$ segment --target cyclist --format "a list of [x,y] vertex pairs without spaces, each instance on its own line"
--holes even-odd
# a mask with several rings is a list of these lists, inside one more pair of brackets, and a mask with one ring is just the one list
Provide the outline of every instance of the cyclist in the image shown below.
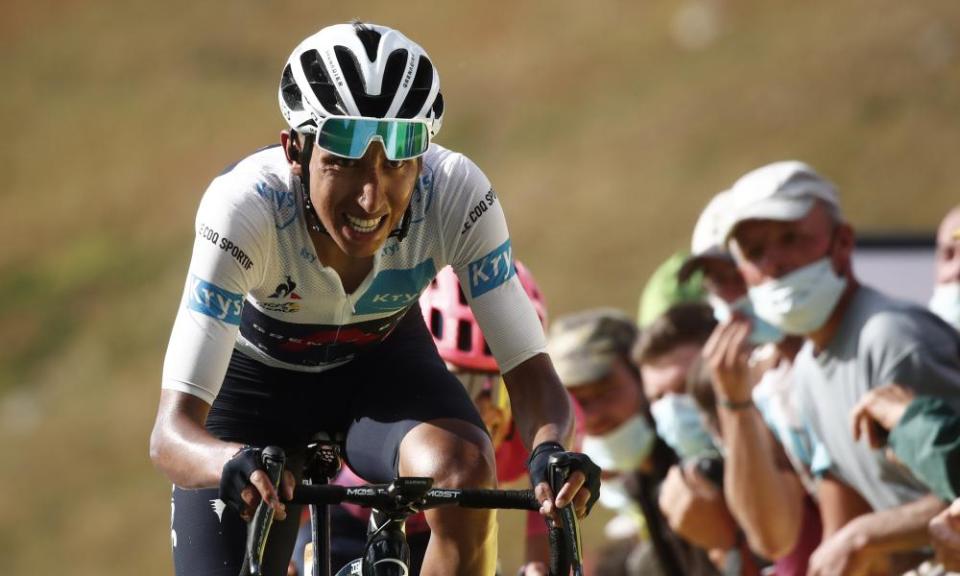
[[[461,382],[477,408],[491,437],[496,459],[496,474],[498,482],[513,482],[522,478],[526,472],[525,466],[528,455],[511,416],[510,402],[495,359],[491,353],[452,268],[446,266],[429,285],[419,299],[424,318],[439,352],[447,367]],[[361,555],[364,546],[369,509],[346,505],[333,511],[331,520],[333,533],[336,537],[331,544],[336,567]],[[526,558],[531,563],[546,562],[549,551],[546,526],[538,514],[530,512],[527,523]],[[546,305],[533,276],[521,262],[516,261],[516,275],[534,307],[542,325],[546,327],[547,317]],[[427,529],[420,514],[407,519],[406,528],[415,574],[422,558],[427,541],[421,536]],[[336,480],[337,484],[354,485],[363,482],[345,467]],[[298,539],[297,550],[305,549],[310,536],[309,522],[303,522]],[[528,569],[532,575],[537,567],[531,565]],[[309,574],[309,570],[299,569],[300,573]],[[545,563],[540,568],[545,572]]]
[[[583,455],[565,452],[561,443],[572,425],[569,402],[546,354],[542,327],[514,272],[509,236],[497,197],[483,173],[467,157],[431,143],[442,123],[444,106],[437,73],[424,49],[394,29],[357,22],[326,27],[297,45],[280,76],[279,103],[290,129],[280,134],[280,144],[247,156],[210,184],[198,209],[195,243],[185,290],[168,345],[157,417],[151,439],[151,459],[174,482],[172,531],[176,572],[237,574],[241,563],[246,520],[262,497],[278,514],[264,560],[266,574],[285,573],[297,530],[297,506],[283,504],[296,484],[298,449],[318,430],[345,434],[345,460],[365,479],[380,483],[399,475],[432,476],[439,487],[494,486],[493,448],[478,413],[460,383],[446,369],[420,316],[417,298],[439,268],[452,264],[503,372],[520,434],[533,451],[528,466],[544,515],[571,504],[582,517],[597,497],[596,467]],[[492,574],[496,555],[496,526],[493,512],[443,508],[426,513],[432,532],[423,573]],[[274,443],[290,454],[278,495],[260,464],[260,447]],[[573,470],[556,496],[545,481],[547,460],[558,452]]]

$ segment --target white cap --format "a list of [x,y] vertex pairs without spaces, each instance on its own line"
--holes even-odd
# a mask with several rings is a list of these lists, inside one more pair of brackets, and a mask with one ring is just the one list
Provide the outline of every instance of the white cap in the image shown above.
[[837,192],[834,186],[806,164],[798,161],[782,161],[766,165],[749,172],[736,181],[729,191],[728,204],[728,218],[723,227],[722,239],[727,240],[739,223],[748,220],[769,220],[792,221],[804,218],[817,200],[824,201],[836,217],[839,217],[839,205]]
[[729,215],[729,190],[724,190],[713,197],[708,203],[701,213],[694,228],[691,244],[691,254],[686,259],[679,270],[677,276],[680,281],[685,282],[700,266],[705,258],[728,258],[729,254],[724,243],[724,224]]

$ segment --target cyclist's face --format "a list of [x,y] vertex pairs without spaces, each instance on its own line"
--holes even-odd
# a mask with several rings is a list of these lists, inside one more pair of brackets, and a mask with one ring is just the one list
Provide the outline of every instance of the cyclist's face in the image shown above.
[[412,195],[421,164],[420,158],[410,160],[394,161],[387,159],[381,144],[375,140],[369,146],[364,156],[359,159],[350,159],[337,156],[315,146],[310,165],[310,196],[322,224],[332,241],[343,253],[356,258],[371,257],[384,245],[391,231],[398,227]]
[[638,413],[642,407],[642,389],[639,379],[623,360],[617,360],[608,375],[595,381],[572,387],[568,389],[582,409],[584,417],[584,433],[595,436],[601,436],[612,431]]

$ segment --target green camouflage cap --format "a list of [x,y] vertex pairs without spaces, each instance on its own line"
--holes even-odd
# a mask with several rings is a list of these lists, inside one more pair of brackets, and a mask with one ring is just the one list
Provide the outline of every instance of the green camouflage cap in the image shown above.
[[548,338],[548,351],[560,380],[565,387],[574,387],[603,378],[609,373],[616,358],[629,359],[629,353],[638,332],[636,325],[630,316],[618,310],[610,308],[598,308],[560,317],[551,323]]

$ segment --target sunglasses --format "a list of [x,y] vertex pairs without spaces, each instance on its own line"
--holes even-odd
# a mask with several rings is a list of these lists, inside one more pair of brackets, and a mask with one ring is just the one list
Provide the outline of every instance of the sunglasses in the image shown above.
[[430,145],[429,127],[425,121],[408,119],[384,119],[363,117],[331,116],[320,121],[316,133],[316,145],[329,153],[342,157],[353,159],[362,158],[373,140],[378,140],[384,148],[386,157],[392,161],[413,159],[425,153]]

